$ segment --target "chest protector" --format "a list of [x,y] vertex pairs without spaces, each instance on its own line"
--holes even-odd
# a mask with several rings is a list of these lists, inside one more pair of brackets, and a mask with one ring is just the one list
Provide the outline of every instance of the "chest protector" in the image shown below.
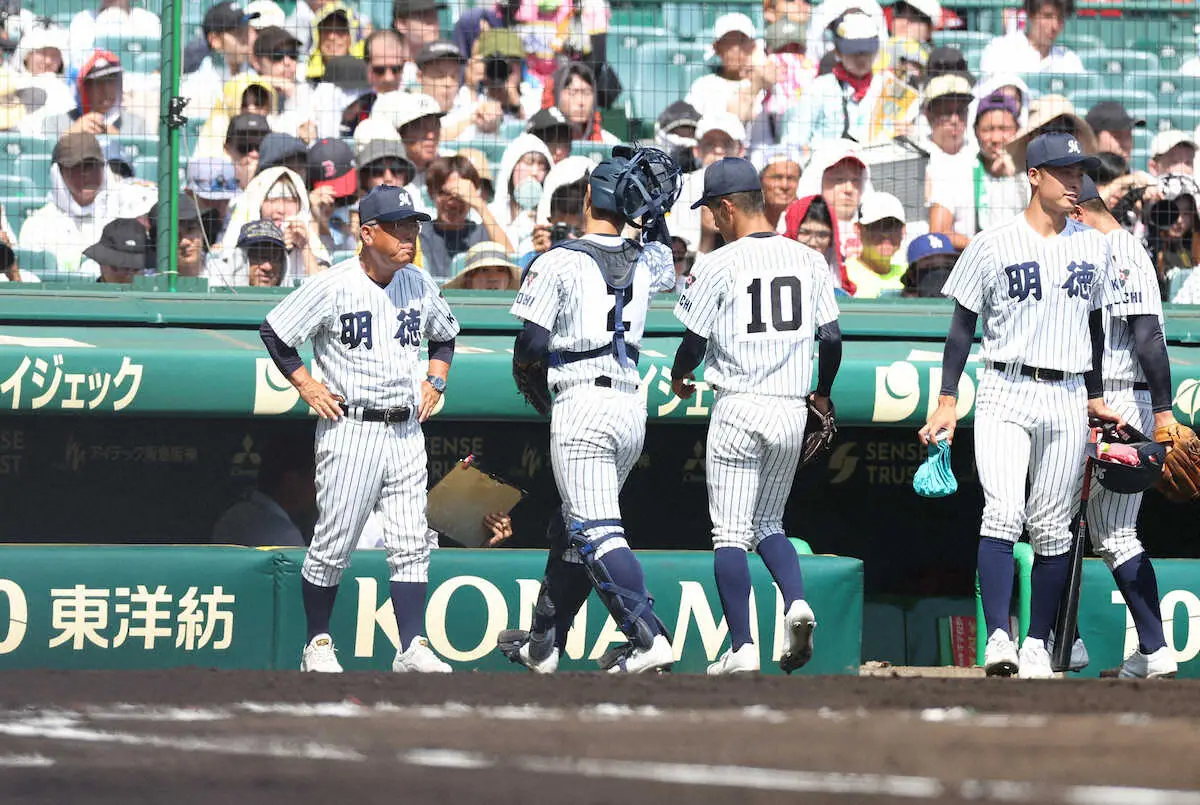
[[549,366],[559,366],[611,354],[622,367],[637,365],[640,355],[639,349],[626,345],[623,316],[625,300],[624,291],[632,286],[643,247],[631,240],[625,239],[619,244],[609,246],[582,239],[564,241],[554,247],[580,252],[592,258],[606,284],[615,291],[614,331],[611,343],[594,349],[579,351],[556,351],[549,353]]

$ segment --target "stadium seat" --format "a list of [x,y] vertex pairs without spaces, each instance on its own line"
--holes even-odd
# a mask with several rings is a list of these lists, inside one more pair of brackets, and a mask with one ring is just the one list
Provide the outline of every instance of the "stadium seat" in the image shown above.
[[0,149],[8,158],[13,158],[28,154],[34,154],[49,155],[52,150],[54,143],[50,138],[39,136],[27,136],[11,132],[0,132]]
[[44,192],[49,186],[50,154],[22,154],[15,159],[12,164],[12,170],[14,174],[28,178],[32,186]]
[[11,174],[0,174],[0,195],[21,195],[34,192],[36,189],[32,178],[27,176]]
[[614,25],[609,28],[607,40],[607,58],[609,63],[613,65],[619,76],[624,79],[629,67],[635,62],[637,51],[648,42],[670,41],[671,35],[666,29],[659,26],[621,25]]
[[983,48],[993,40],[994,36],[989,32],[970,30],[945,30],[934,32],[933,37],[934,46],[945,47],[954,47],[964,51],[967,47]]
[[612,14],[610,28],[616,26],[658,27],[662,25],[662,18],[661,9],[656,5],[639,2],[626,2],[616,2],[612,4]]
[[607,144],[602,143],[579,141],[572,141],[571,155],[588,157],[594,162],[598,162],[610,156],[612,151],[612,146]]
[[12,195],[10,196],[0,196],[0,206],[10,225],[18,234],[26,218],[33,212],[47,203],[44,195]]
[[1169,34],[1164,37],[1142,36],[1130,43],[1133,49],[1155,54],[1159,59],[1161,69],[1168,70],[1173,70],[1177,68],[1185,61],[1197,53],[1196,35],[1186,32]]
[[50,252],[17,248],[15,251],[19,268],[36,274],[38,278],[43,280],[59,271],[59,267],[56,256]]
[[1152,105],[1156,103],[1156,96],[1146,90],[1129,90],[1122,86],[1117,88],[1103,88],[1092,90],[1078,90],[1072,93],[1071,98],[1072,102],[1078,111],[1083,114],[1094,105],[1102,101],[1118,101],[1127,108]]
[[161,51],[162,39],[156,38],[132,35],[127,36],[121,35],[103,34],[95,40],[95,48],[112,51],[124,65],[127,56],[145,53],[157,53]]
[[1021,75],[1035,97],[1048,94],[1059,94],[1072,98],[1076,92],[1083,90],[1092,90],[1099,89],[1100,83],[1099,77],[1093,74],[1070,74],[1036,73]]
[[1106,47],[1101,36],[1081,31],[1066,31],[1059,38],[1056,43],[1069,48],[1082,57],[1085,53]]
[[1187,77],[1171,71],[1160,71],[1158,72],[1136,72],[1123,74],[1123,84],[1125,88],[1148,91],[1157,99],[1157,103],[1161,107],[1176,103],[1180,92],[1200,90],[1200,77]]
[[688,90],[685,68],[689,65],[704,64],[707,46],[699,43],[653,42],[642,47],[637,53],[637,58],[631,66],[628,76],[621,76],[632,105],[632,116],[639,119],[652,120],[670,103],[684,97]]
[[1080,56],[1085,68],[1091,72],[1114,74],[1136,72],[1154,72],[1160,69],[1158,57],[1154,54],[1136,50],[1114,49],[1107,49],[1094,52],[1082,52]]
[[1167,297],[1168,301],[1173,300],[1186,282],[1192,272],[1193,269],[1175,268],[1167,272],[1167,277],[1169,284],[1168,296]]
[[674,35],[683,39],[704,41],[706,29],[712,27],[705,24],[704,5],[696,3],[664,3],[662,8],[663,12],[663,26]]

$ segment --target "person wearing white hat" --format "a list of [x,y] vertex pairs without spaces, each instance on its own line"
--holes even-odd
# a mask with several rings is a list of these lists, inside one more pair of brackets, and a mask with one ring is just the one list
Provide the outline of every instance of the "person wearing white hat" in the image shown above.
[[707,208],[692,209],[692,204],[702,198],[705,167],[725,157],[743,157],[746,129],[735,115],[727,111],[717,111],[701,117],[695,131],[696,143],[693,153],[700,167],[682,178],[680,195],[671,211],[670,224],[671,233],[682,237],[690,244],[694,244],[699,253],[705,253],[717,247],[718,236]]
[[761,113],[765,92],[775,84],[774,65],[765,59],[765,53],[756,45],[754,23],[744,14],[735,12],[721,15],[715,21],[712,46],[720,65],[718,71],[696,78],[685,99],[703,115],[727,111],[735,115],[744,123],[749,123]]
[[854,12],[867,15],[874,23],[877,31],[886,31],[886,21],[881,5],[875,0],[823,0],[820,4],[815,6],[809,24],[806,53],[811,58],[819,62],[834,46],[834,28],[847,13]]
[[1179,130],[1166,130],[1156,135],[1151,144],[1148,172],[1154,176],[1162,176],[1173,173],[1177,174],[1194,175],[1194,164],[1196,160],[1198,145],[1196,139]]
[[15,76],[21,89],[31,88],[45,92],[45,99],[38,112],[42,117],[68,113],[75,105],[73,91],[66,77],[68,67],[65,49],[66,31],[56,25],[44,24],[40,20],[21,34],[17,50],[11,62]]
[[1026,16],[1025,28],[992,40],[983,51],[980,62],[980,72],[985,75],[1001,72],[1030,73],[1085,73],[1080,57],[1067,47],[1055,43],[1064,30],[1066,18],[1074,13],[1075,0],[1023,0],[1023,9]]
[[879,191],[864,195],[855,229],[862,244],[862,254],[846,258],[846,271],[855,288],[855,298],[876,298],[884,290],[902,290],[901,278],[907,267],[903,262],[893,263],[905,238],[905,211],[900,201],[892,194]]
[[372,110],[371,118],[379,117],[389,123],[398,133],[404,144],[407,158],[413,163],[417,172],[410,185],[421,191],[424,209],[432,209],[432,202],[425,190],[425,171],[433,160],[437,158],[441,135],[441,119],[445,113],[434,98],[422,93],[397,91],[380,94]]
[[865,14],[852,12],[845,15],[835,29],[835,50],[838,60],[830,73],[819,76],[784,117],[782,141],[809,149],[819,148],[823,143],[841,138],[866,144],[872,139],[871,122],[885,83],[885,75],[874,71],[873,64],[880,47],[880,31],[873,20]]

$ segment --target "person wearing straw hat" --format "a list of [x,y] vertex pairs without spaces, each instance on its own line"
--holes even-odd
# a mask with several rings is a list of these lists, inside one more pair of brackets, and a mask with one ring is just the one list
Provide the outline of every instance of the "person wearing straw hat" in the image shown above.
[[1008,146],[1008,151],[1012,156],[1014,164],[1019,166],[1025,164],[1025,151],[1028,143],[1041,134],[1049,132],[1063,132],[1075,136],[1086,155],[1098,153],[1098,141],[1092,128],[1084,119],[1077,114],[1071,101],[1062,95],[1050,94],[1038,98],[1030,104],[1028,120]]
[[461,271],[443,285],[443,289],[515,291],[519,288],[521,271],[519,267],[509,259],[504,246],[493,241],[486,241],[472,246],[465,254],[465,262]]

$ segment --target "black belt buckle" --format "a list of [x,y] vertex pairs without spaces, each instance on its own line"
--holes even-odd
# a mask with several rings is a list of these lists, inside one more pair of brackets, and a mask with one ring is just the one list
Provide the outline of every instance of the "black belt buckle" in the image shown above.
[[1033,367],[1030,375],[1036,382],[1040,382],[1054,379],[1048,376],[1051,373],[1038,367]]
[[402,408],[388,408],[383,410],[383,422],[388,425],[406,422],[410,417],[410,408],[400,407]]
[[612,378],[607,376],[597,376],[594,381],[595,387],[612,388],[613,384]]

